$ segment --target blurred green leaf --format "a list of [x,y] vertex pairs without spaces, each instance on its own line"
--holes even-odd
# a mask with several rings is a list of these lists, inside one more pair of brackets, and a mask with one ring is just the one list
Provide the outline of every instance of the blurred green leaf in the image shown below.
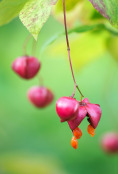
[[28,0],[4,0],[0,1],[0,25],[6,24],[7,23],[11,21],[11,20],[17,16],[18,16],[19,13],[22,9]]
[[[110,33],[102,32],[97,33],[91,32],[86,32],[88,33],[78,34],[79,35],[75,34],[70,35],[70,46],[71,52],[72,62],[76,69],[82,68],[85,64],[87,64],[96,59],[100,57],[106,50],[106,39],[108,38],[109,34]],[[55,42],[55,44],[50,45],[48,49],[48,54],[56,58],[56,57],[64,55],[67,55],[67,48],[65,40],[66,39],[62,37]]]
[[[78,26],[73,28],[68,31],[68,34],[77,33],[82,33],[92,31],[100,31],[98,32],[102,31],[106,31],[110,33],[108,34],[111,34],[115,36],[118,36],[118,31],[113,30],[113,28],[110,28],[103,24],[95,24],[93,25],[88,25]],[[41,51],[41,54],[45,49],[46,47],[54,42],[60,37],[64,35],[65,35],[65,31],[64,31],[60,33],[56,33],[58,34],[52,36],[52,37],[47,40],[46,40],[45,44],[43,44],[40,51]]]
[[[69,4],[67,0],[66,7],[66,11],[67,23],[68,27],[72,28],[74,26],[78,23],[79,24],[90,25],[98,23],[102,23],[106,20],[105,19],[101,14],[100,16],[100,13],[95,10],[89,1],[83,0],[74,1],[70,0],[70,2]],[[63,23],[63,7],[62,2],[63,1],[59,0],[57,4],[53,9],[53,14],[56,19],[62,23]],[[70,3],[70,7],[69,5]]]
[[[74,26],[75,22],[80,18],[78,18],[81,12],[81,10],[80,10],[83,4],[83,1],[85,0],[74,0],[76,1],[69,0],[65,0],[66,15],[67,21],[67,26],[70,27]],[[63,23],[63,0],[58,0],[57,5],[56,3],[56,7],[55,5],[52,11],[52,15],[53,13],[54,18],[62,23]]]
[[114,59],[118,61],[118,37],[114,36],[110,36],[112,37],[108,38],[107,42],[106,40],[107,44],[108,50],[113,57],[114,58],[116,58]]
[[99,30],[100,29],[104,29],[105,28],[104,24],[96,24],[94,25],[87,25],[79,26],[75,27],[68,31],[69,34],[74,32],[78,33],[85,32],[98,29]]
[[[90,31],[101,28],[104,28],[104,25],[102,24],[97,24],[95,25],[89,25],[91,26],[87,25],[79,26],[69,30],[68,33],[69,34],[73,33],[73,32],[77,33],[81,33]],[[56,33],[58,34],[52,36],[52,37],[47,40],[46,41],[44,45],[42,45],[41,52],[43,52],[47,46],[53,43],[54,42],[60,37],[64,35],[65,35],[65,31],[64,31],[60,33]]]
[[59,173],[65,174],[65,172],[58,167],[60,167],[57,163],[57,162],[52,159],[51,160],[48,156],[42,155],[44,156],[38,155],[31,155],[23,154],[22,152],[22,155],[16,154],[12,154],[5,155],[0,158],[0,164],[2,172],[9,174],[42,174],[61,174]]
[[70,33],[74,32],[78,33],[85,32],[89,31],[94,30],[100,31],[105,30],[114,35],[117,35],[118,37],[118,32],[116,29],[115,31],[113,27],[108,27],[108,26],[101,23],[101,24],[88,25],[78,26],[71,29],[70,29],[68,33],[70,34]]
[[83,24],[91,24],[102,23],[106,20],[105,19],[102,15],[101,16],[99,12],[94,9],[90,2],[85,0],[83,3],[83,4],[80,10],[79,19]]
[[[78,3],[82,1],[83,0],[73,0],[75,1],[71,0],[65,0],[65,6],[67,11],[69,11],[73,9]],[[57,4],[55,8],[55,12],[58,13],[63,11],[63,0],[58,0]]]
[[116,0],[108,0],[110,1],[106,0],[89,0],[93,5],[96,10],[98,11],[106,18],[115,26],[118,27],[118,1]]
[[52,6],[53,5],[55,4],[57,0],[29,0],[31,1],[27,2],[22,11],[21,11],[19,16],[22,22],[29,31],[34,37],[37,40],[38,35],[42,27],[47,20],[50,14]]

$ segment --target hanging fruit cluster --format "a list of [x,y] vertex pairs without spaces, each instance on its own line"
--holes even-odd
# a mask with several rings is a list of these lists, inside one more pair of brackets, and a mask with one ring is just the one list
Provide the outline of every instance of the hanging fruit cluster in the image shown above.
[[[14,72],[22,78],[27,79],[31,79],[35,77],[39,71],[41,67],[41,64],[37,58],[30,56],[24,56],[20,57],[14,60],[14,62],[12,64],[12,68]],[[54,96],[51,90],[43,86],[35,86],[30,89],[29,90],[27,95],[29,100],[35,107],[39,108],[43,108],[47,106],[52,103],[52,102],[54,98]]]
[[[65,0],[63,0],[63,5],[64,21],[66,38],[67,44],[67,48],[70,66],[74,83],[74,89],[73,93],[71,97],[61,97],[56,103],[56,111],[57,113],[60,118],[61,122],[67,122],[71,130],[72,130],[73,136],[71,140],[71,144],[73,148],[77,149],[78,142],[77,139],[80,139],[82,135],[82,130],[78,127],[84,118],[87,117],[89,123],[87,130],[89,134],[93,137],[95,134],[95,130],[97,127],[101,117],[101,109],[99,105],[97,104],[93,104],[89,102],[88,98],[84,98],[82,101],[83,96],[84,97],[76,82],[73,70],[70,53],[70,49],[68,36],[67,27],[66,17],[65,6]],[[38,60],[37,58],[30,56],[23,56],[18,58],[13,62],[12,67],[13,71],[21,77],[25,79],[30,79],[36,76],[39,70],[40,70],[41,64]],[[35,86],[30,89],[29,90],[27,95],[30,102],[35,106],[39,108],[43,108],[49,105],[53,101],[54,97],[54,96],[51,90],[43,86]],[[75,94],[75,89],[77,89],[81,95],[81,99],[82,100],[78,101],[74,98]]]
[[101,109],[99,105],[97,104],[93,104],[89,102],[88,98],[85,98],[85,99],[81,101],[77,101],[77,100],[71,97],[62,97],[57,101],[56,105],[56,109],[57,113],[60,118],[61,122],[63,122],[67,121],[68,124],[70,128],[71,129],[74,136],[71,140],[71,144],[73,148],[77,149],[77,145],[78,145],[77,139],[80,139],[82,135],[82,132],[80,128],[78,128],[78,127],[84,118],[87,117],[89,123],[87,130],[89,134],[93,137],[95,134],[95,130],[97,127],[101,117]]

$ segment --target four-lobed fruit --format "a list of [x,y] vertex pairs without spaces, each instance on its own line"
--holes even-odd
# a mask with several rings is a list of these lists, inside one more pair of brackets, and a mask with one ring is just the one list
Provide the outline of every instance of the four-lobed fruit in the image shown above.
[[41,64],[37,58],[30,56],[21,56],[23,57],[18,57],[17,60],[16,58],[12,64],[12,67],[13,71],[21,77],[25,79],[30,79],[34,77],[38,72],[41,66]]
[[53,101],[54,97],[53,93],[52,92],[52,91],[45,87],[41,86],[35,86],[31,88],[30,88],[27,95],[30,102],[35,106],[39,108],[43,108],[47,106]]
[[91,103],[89,102],[88,98],[86,98],[80,102],[79,103],[80,105],[78,113],[76,118],[70,121],[68,121],[69,126],[71,130],[73,130],[77,127],[79,126],[83,119],[87,116],[88,118],[88,120],[91,125],[94,129],[97,128],[99,121],[100,121],[102,112],[101,111],[100,105]]
[[76,118],[77,116],[77,115],[79,108],[79,102],[75,99],[71,97],[61,97],[61,99],[60,97],[56,103],[56,111],[61,120],[61,122],[72,120]]
[[93,137],[95,134],[95,127],[96,129],[101,118],[101,110],[100,105],[96,104],[93,104],[89,102],[88,98],[85,98],[85,99],[81,101],[77,101],[77,100],[71,97],[62,97],[57,101],[56,105],[56,109],[57,113],[61,120],[61,122],[67,121],[71,130],[72,130],[74,136],[71,141],[71,143],[72,147],[76,149],[77,147],[77,139],[80,139],[82,135],[82,132],[80,128],[78,128],[78,127],[82,121],[87,115],[88,118],[88,122],[90,123],[88,126],[87,130],[89,134]]

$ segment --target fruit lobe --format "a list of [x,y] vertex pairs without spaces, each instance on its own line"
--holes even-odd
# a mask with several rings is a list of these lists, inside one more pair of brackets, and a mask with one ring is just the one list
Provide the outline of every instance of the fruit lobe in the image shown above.
[[56,111],[61,120],[61,122],[62,122],[66,121],[71,120],[77,117],[77,115],[79,108],[79,103],[76,99],[69,97],[61,97],[56,103]]
[[91,103],[89,102],[88,98],[86,98],[81,102],[86,105],[84,106],[87,112],[88,119],[89,123],[93,126],[94,129],[97,128],[99,122],[101,118],[102,111],[101,110],[100,105]]
[[45,107],[51,103],[53,101],[54,97],[53,93],[48,88],[37,86],[35,86],[30,89],[29,90],[27,96],[28,94],[28,98],[33,105],[39,108],[41,108]]
[[88,119],[89,123],[93,126],[94,129],[97,127],[99,122],[101,118],[101,109],[99,105],[98,104],[94,104],[88,103],[86,109],[87,107],[87,111]]
[[86,116],[87,112],[85,107],[80,105],[77,115],[77,117],[75,119],[68,121],[69,126],[72,131],[78,127],[82,121]]
[[12,67],[13,71],[21,77],[25,79],[30,79],[34,77],[38,72],[40,68],[41,65],[37,58],[28,56],[24,56],[20,57],[14,60],[13,64],[12,62]]

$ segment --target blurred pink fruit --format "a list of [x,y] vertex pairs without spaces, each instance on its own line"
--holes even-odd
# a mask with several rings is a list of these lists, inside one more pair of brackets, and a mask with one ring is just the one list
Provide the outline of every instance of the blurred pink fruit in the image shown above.
[[106,152],[111,153],[118,153],[118,133],[112,132],[108,132],[110,133],[107,133],[102,137],[101,142],[102,149]]
[[34,77],[38,72],[40,68],[41,65],[37,58],[28,56],[24,56],[20,57],[14,60],[13,64],[12,62],[12,67],[13,71],[21,77],[25,79],[30,79]]
[[31,103],[35,106],[39,108],[42,108],[47,106],[53,101],[54,97],[53,93],[48,88],[44,87],[35,86],[33,87],[30,89],[29,88],[28,94],[28,98]]

